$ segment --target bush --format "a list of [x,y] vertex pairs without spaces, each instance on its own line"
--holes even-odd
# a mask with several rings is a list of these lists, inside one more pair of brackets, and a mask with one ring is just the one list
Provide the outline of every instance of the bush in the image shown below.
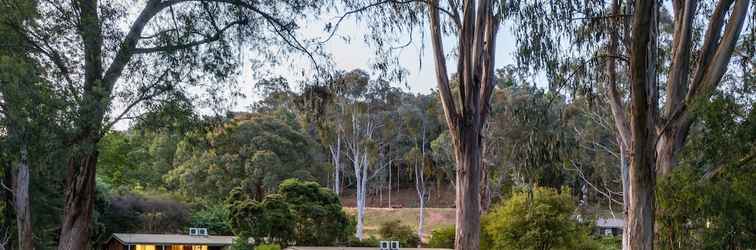
[[282,195],[292,211],[296,219],[296,228],[294,238],[297,245],[318,246],[331,246],[337,243],[346,240],[353,231],[350,231],[350,221],[343,210],[338,196],[331,190],[320,186],[317,182],[302,181],[295,179],[289,179],[282,182],[279,186],[278,193]]
[[705,179],[701,171],[689,166],[681,166],[666,178],[661,178],[657,187],[657,210],[656,223],[657,227],[656,244],[659,249],[756,249],[756,205],[756,193],[753,188],[756,184],[756,170],[745,168],[731,168],[723,170],[716,178]]
[[192,212],[191,217],[191,221],[190,225],[193,227],[203,227],[208,229],[208,233],[212,235],[227,235],[232,234],[228,221],[229,215],[229,210],[225,207],[219,204],[214,205],[210,205],[203,208],[199,208]]
[[531,193],[525,192],[515,192],[508,200],[494,208],[491,212],[483,217],[482,240],[481,246],[486,249],[506,250],[511,249],[596,249],[596,243],[589,238],[589,230],[580,226],[571,216],[576,207],[570,195],[569,189],[564,189],[560,192],[554,189],[537,187]]
[[454,248],[455,232],[455,226],[446,226],[444,227],[438,228],[432,231],[431,237],[428,246],[432,248]]
[[372,247],[374,248],[379,246],[379,240],[372,236],[368,238],[361,240],[360,240],[353,236],[353,237],[349,238],[345,245],[349,247]]
[[399,241],[402,247],[417,247],[421,241],[415,231],[411,227],[406,225],[402,225],[399,220],[382,223],[379,229],[379,233],[383,240],[394,240]]
[[343,211],[338,196],[334,193],[314,182],[310,182],[290,179],[280,183],[277,193],[269,194],[260,201],[255,200],[241,188],[235,188],[229,195],[226,202],[230,215],[230,225],[236,235],[248,235],[257,242],[266,243],[276,243],[285,247],[289,244],[319,246],[331,246],[348,239],[350,226],[349,219]]
[[254,248],[256,250],[281,250],[281,248],[279,245],[275,244],[261,244],[263,245],[259,245]]

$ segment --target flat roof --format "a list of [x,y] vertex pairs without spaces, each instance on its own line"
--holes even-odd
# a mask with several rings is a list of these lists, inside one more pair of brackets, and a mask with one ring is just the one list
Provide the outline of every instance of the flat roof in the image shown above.
[[113,238],[125,244],[197,244],[219,246],[231,245],[235,237],[233,236],[192,236],[184,234],[138,234],[116,233],[113,234]]
[[[285,249],[286,250],[379,250],[378,246],[374,247],[316,247],[296,246],[292,246]],[[451,250],[453,249],[435,248],[421,248],[407,247],[399,248],[401,249],[424,250]]]
[[596,221],[596,226],[603,228],[623,228],[624,224],[624,220],[623,219],[613,218],[598,218]]

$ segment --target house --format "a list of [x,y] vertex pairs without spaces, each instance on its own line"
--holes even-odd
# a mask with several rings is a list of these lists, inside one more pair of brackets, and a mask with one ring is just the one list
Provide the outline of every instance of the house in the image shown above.
[[610,236],[619,236],[623,234],[624,219],[614,218],[598,218],[596,221],[596,226],[597,234],[601,235]]
[[191,228],[189,234],[139,234],[117,233],[113,234],[111,238],[105,244],[105,250],[224,250],[233,243],[234,236],[212,236],[207,234],[207,229],[203,228]]

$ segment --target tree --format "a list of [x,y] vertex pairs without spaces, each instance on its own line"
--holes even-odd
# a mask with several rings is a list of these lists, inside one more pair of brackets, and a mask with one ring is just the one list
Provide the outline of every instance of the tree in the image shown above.
[[231,228],[240,241],[245,242],[248,237],[253,239],[255,244],[264,244],[273,243],[287,245],[292,239],[295,232],[296,220],[289,207],[280,194],[270,194],[260,201],[244,198],[244,195],[240,189],[236,189],[230,193],[226,203],[230,211],[230,216]]
[[[71,153],[67,158],[68,170],[64,192],[66,196],[58,250],[85,249],[87,244],[95,195],[96,145],[110,127],[147,100],[158,100],[167,93],[184,91],[183,86],[174,83],[226,82],[236,63],[230,55],[231,47],[226,37],[235,30],[239,36],[259,38],[269,44],[282,45],[290,50],[305,52],[314,61],[313,54],[295,37],[295,22],[311,9],[320,8],[319,1],[298,1],[290,2],[266,1],[262,2],[235,0],[182,1],[151,0],[138,7],[133,22],[127,21],[127,7],[116,3],[100,4],[99,0],[82,0],[69,2],[39,2],[39,14],[35,22],[21,22],[3,18],[5,23],[29,42],[30,53],[50,74],[44,75],[60,96],[66,97],[66,107],[60,110],[69,113],[71,127],[66,136]],[[127,104],[121,113],[112,113],[114,99]],[[5,1],[3,5],[15,8],[26,1]],[[199,74],[189,68],[202,69],[208,74]],[[131,23],[124,32],[122,23]],[[258,42],[250,39],[247,43]]]
[[388,131],[386,125],[391,118],[388,114],[394,109],[396,89],[391,87],[389,83],[380,79],[372,80],[366,72],[361,70],[353,70],[338,76],[332,84],[332,103],[331,107],[334,117],[331,122],[333,123],[331,132],[325,131],[325,133],[335,133],[337,138],[343,140],[346,158],[352,163],[357,204],[357,216],[356,235],[358,239],[363,240],[364,216],[364,211],[367,201],[367,196],[369,189],[368,182],[375,177],[382,173],[383,169],[392,164],[395,154],[391,154],[391,139],[396,135],[395,131]]
[[[369,21],[381,23],[383,25],[370,25],[370,38],[379,48],[378,53],[384,55],[391,53],[392,39],[386,35],[400,31],[413,30],[416,26],[426,28],[424,21],[428,20],[438,90],[454,151],[457,168],[456,202],[457,216],[457,235],[455,249],[479,249],[480,224],[481,168],[480,170],[482,130],[490,109],[490,98],[495,84],[494,75],[496,36],[505,5],[499,1],[485,0],[443,1],[433,0],[420,2],[412,1],[348,1],[347,7],[352,8],[343,15],[360,14]],[[456,97],[452,94],[447,65],[447,53],[442,42],[444,35],[452,35],[459,39],[456,48],[457,63],[456,72],[460,77],[460,94]],[[385,63],[379,63],[378,68],[388,71]],[[445,15],[442,20],[441,13]]]
[[568,188],[558,191],[552,188],[537,187],[532,190],[515,192],[508,200],[504,201],[484,216],[483,230],[489,242],[486,246],[490,249],[582,249],[585,245],[589,245],[588,232],[572,218],[572,213],[576,209]]
[[194,138],[188,137],[178,145],[177,167],[167,174],[167,181],[176,185],[179,191],[189,197],[217,200],[217,193],[227,193],[238,187],[253,194],[258,201],[262,200],[266,194],[275,190],[279,183],[288,178],[312,179],[316,175],[321,172],[313,157],[313,142],[301,132],[294,122],[282,119],[283,114],[254,113],[250,114],[241,114],[221,127],[214,129],[206,135],[205,145],[193,143]]
[[[755,192],[749,187],[754,185],[756,171],[753,167],[756,160],[756,148],[753,142],[756,138],[756,115],[753,111],[754,101],[751,95],[754,90],[749,88],[739,88],[735,90],[716,90],[710,100],[700,103],[694,108],[701,123],[692,131],[687,145],[680,154],[680,166],[674,170],[669,178],[664,178],[659,181],[657,192],[658,201],[656,223],[658,227],[656,234],[656,246],[667,249],[746,249],[754,247],[754,225],[747,221],[753,221],[753,211],[756,206]],[[725,84],[738,83],[732,79]]]
[[[569,85],[575,91],[583,91],[598,87],[611,109],[619,140],[621,156],[629,162],[625,187],[628,225],[636,226],[627,229],[629,239],[624,240],[626,249],[637,249],[638,245],[630,246],[629,241],[649,248],[652,244],[653,205],[649,204],[654,195],[640,193],[653,192],[654,188],[632,187],[633,180],[649,179],[644,171],[633,170],[632,162],[653,163],[652,175],[664,176],[674,167],[676,155],[684,145],[690,128],[696,118],[693,103],[708,98],[731,66],[730,61],[748,11],[749,1],[714,1],[711,6],[699,1],[673,1],[671,18],[655,16],[667,14],[665,8],[655,5],[641,11],[638,2],[611,1],[605,2],[562,1],[545,4],[538,2],[519,7],[529,14],[516,19],[519,52],[517,56],[520,66],[530,69],[544,69],[552,80],[551,86],[556,90]],[[640,84],[632,81],[641,80],[638,67],[645,63],[656,65],[645,74],[649,80]],[[659,158],[658,164],[652,156],[646,156],[645,147],[653,147]],[[654,140],[635,142],[640,131]],[[640,42],[655,47],[650,52],[642,52]],[[647,107],[639,107],[642,101],[632,99],[644,97]],[[644,204],[634,205],[634,199],[647,200]],[[648,60],[633,66],[634,58]],[[641,96],[640,86],[651,92]],[[639,207],[645,207],[643,216],[638,215]],[[649,35],[649,43],[645,37],[639,39],[635,35]],[[703,15],[701,9],[707,9],[712,15]],[[644,180],[645,184],[653,186],[654,181]],[[646,122],[650,123],[633,128],[633,124],[637,125]],[[630,90],[622,89],[624,81]],[[651,116],[640,120],[633,120],[646,115]],[[666,98],[659,98],[661,89]],[[652,124],[653,132],[645,131]],[[635,236],[643,234],[643,241]],[[650,23],[638,23],[640,19]],[[639,152],[640,148],[644,148],[644,153]],[[633,176],[640,173],[643,177]]]
[[345,242],[350,236],[349,226],[349,221],[341,206],[339,198],[335,193],[326,188],[321,187],[318,183],[293,179],[288,179],[280,184],[278,191],[289,205],[296,219],[296,231],[294,235],[294,239],[297,245],[310,246],[331,246],[339,242]]
[[[48,238],[45,232],[39,231],[51,228],[52,221],[46,222],[49,217],[43,215],[33,219],[33,212],[52,210],[57,204],[49,199],[55,195],[39,192],[39,183],[47,183],[56,173],[49,175],[46,170],[47,165],[52,165],[51,170],[58,166],[49,158],[59,156],[61,139],[56,134],[60,132],[61,115],[55,111],[60,102],[46,81],[39,76],[46,70],[29,55],[28,44],[23,37],[13,32],[13,27],[8,23],[19,22],[30,22],[37,14],[35,2],[22,2],[12,7],[4,3],[0,4],[0,12],[6,13],[0,19],[0,33],[5,38],[0,45],[0,96],[0,153],[4,170],[3,192],[8,196],[5,201],[6,209],[15,211],[16,238],[8,234],[4,235],[4,244],[8,244],[12,238],[17,244],[17,249],[30,250],[43,245]],[[11,230],[11,215],[6,213],[5,224],[7,230]],[[49,201],[46,208],[40,209],[39,205]],[[47,184],[54,190],[54,185]]]
[[235,234],[244,240],[248,237],[254,239],[255,244],[268,243],[276,243],[285,246],[292,242],[298,245],[307,245],[326,246],[345,241],[348,237],[349,231],[349,222],[341,207],[338,197],[331,191],[314,182],[301,181],[296,179],[287,179],[280,184],[277,193],[267,195],[263,200],[251,200],[247,194],[241,189],[235,189],[230,193],[226,203],[230,211],[231,226]]

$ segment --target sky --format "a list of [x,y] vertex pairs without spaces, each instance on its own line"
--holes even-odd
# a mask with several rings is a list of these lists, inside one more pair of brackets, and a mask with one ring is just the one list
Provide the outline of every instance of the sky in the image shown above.
[[[347,18],[341,23],[334,38],[329,41],[325,47],[327,52],[331,53],[333,61],[338,69],[347,71],[355,69],[368,70],[375,51],[363,42],[363,37],[366,33],[363,23],[359,23],[353,19]],[[425,35],[424,41],[418,33],[413,36],[411,45],[401,49],[399,57],[400,64],[408,73],[406,83],[392,83],[397,87],[401,87],[406,91],[417,93],[428,93],[436,87],[434,67],[429,35]],[[508,26],[502,25],[497,35],[496,61],[496,68],[514,63],[513,56],[515,41]],[[241,75],[238,81],[242,92],[247,97],[238,99],[235,109],[242,110],[260,98],[255,93],[253,86],[257,80],[253,75],[253,67],[248,64],[242,67]],[[303,56],[295,59],[293,64],[282,65],[272,70],[272,76],[282,76],[292,82],[300,80],[296,75],[300,75],[301,68],[308,63]],[[308,37],[324,37],[325,33],[322,30],[324,26],[323,22],[313,22],[303,27],[301,33]],[[456,42],[456,38],[444,37],[444,46],[449,52]],[[339,15],[334,13],[321,15],[320,20],[332,20]],[[447,58],[447,65],[455,65],[453,58]],[[449,66],[449,73],[453,74],[456,67]],[[337,37],[339,36],[349,37],[349,42]],[[410,40],[409,35],[405,35],[400,40]],[[421,48],[424,42],[425,48]]]
[[[365,23],[355,21],[354,18],[346,17],[339,26],[335,35],[325,46],[326,52],[330,53],[336,68],[340,70],[349,71],[355,69],[369,70],[371,61],[374,57],[375,51],[362,40],[366,33]],[[229,107],[233,111],[246,111],[250,105],[261,98],[254,89],[254,84],[260,80],[260,71],[267,72],[262,74],[267,77],[284,77],[291,83],[302,82],[301,72],[312,66],[304,55],[292,56],[288,61],[272,68],[261,69],[254,66],[249,61],[254,54],[242,51],[242,59],[244,63],[237,81],[240,93],[244,95],[233,100]],[[402,67],[407,71],[406,82],[391,83],[396,87],[400,87],[407,91],[415,93],[428,93],[436,88],[435,71],[429,34],[424,37],[419,35],[420,31],[416,31],[409,46],[402,48],[399,52],[399,61]],[[514,63],[514,57],[515,41],[509,26],[504,21],[497,34],[497,43],[495,59],[495,69]],[[326,37],[327,33],[323,31],[325,23],[334,21],[341,15],[331,12],[307,20],[300,30],[301,39]],[[447,53],[451,52],[457,41],[455,37],[445,37],[443,42]],[[448,74],[453,74],[456,68],[455,58],[447,57]],[[127,130],[131,121],[123,120],[115,124],[114,129],[119,130]],[[116,112],[121,111],[123,105],[118,103],[113,107]],[[208,110],[198,107],[201,113],[215,113],[211,110]],[[399,40],[404,41],[410,40],[410,36],[406,34]],[[139,7],[131,10],[138,11]]]

